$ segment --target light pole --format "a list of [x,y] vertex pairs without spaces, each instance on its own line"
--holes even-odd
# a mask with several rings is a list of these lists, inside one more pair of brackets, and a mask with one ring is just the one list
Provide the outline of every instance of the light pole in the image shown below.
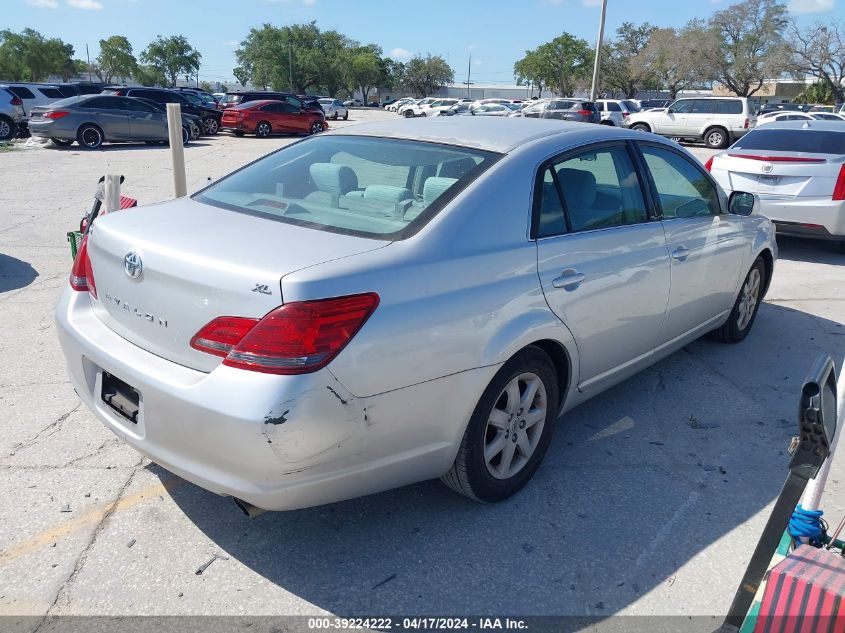
[[601,61],[601,51],[603,42],[607,4],[607,0],[602,0],[601,14],[600,18],[599,29],[596,48],[594,68],[590,96],[590,100],[595,101],[598,95],[597,93],[599,85]]
[[289,41],[288,50],[289,48],[289,78],[290,92],[293,93],[294,91],[293,87],[292,74],[292,45]]

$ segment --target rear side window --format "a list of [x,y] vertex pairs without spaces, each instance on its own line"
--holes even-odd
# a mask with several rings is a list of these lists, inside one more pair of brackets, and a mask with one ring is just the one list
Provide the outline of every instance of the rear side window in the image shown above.
[[[647,221],[647,213],[639,179],[627,150],[623,145],[590,150],[556,163],[544,173],[541,187],[538,237],[546,237],[566,232],[578,232],[629,225]],[[550,181],[557,186],[549,186]]]
[[85,102],[80,104],[80,107],[96,109],[121,109],[120,98],[114,97],[100,97],[98,98],[93,98]]
[[22,99],[34,99],[35,96],[28,88],[20,86],[11,86],[7,89],[17,96]]
[[763,129],[754,130],[745,135],[732,146],[731,150],[755,150],[784,151],[800,153],[845,154],[845,131],[841,132],[804,129],[764,129],[769,126],[763,126]]
[[738,100],[718,100],[716,103],[716,113],[721,114],[742,114],[743,110],[742,102]]
[[615,102],[608,102],[608,110],[612,112],[621,112],[621,108],[619,104]]
[[685,218],[718,215],[720,211],[719,200],[717,190],[703,172],[686,159],[671,151],[651,146],[642,146],[641,150],[654,182],[662,212],[663,219]]
[[198,201],[218,207],[319,230],[385,240],[403,239],[417,232],[457,193],[497,160],[500,154],[466,148],[414,141],[366,137],[320,135],[282,149],[252,164],[209,187],[195,196]]
[[46,87],[42,87],[37,89],[46,97],[53,99],[60,99],[64,97],[61,91],[57,88]]

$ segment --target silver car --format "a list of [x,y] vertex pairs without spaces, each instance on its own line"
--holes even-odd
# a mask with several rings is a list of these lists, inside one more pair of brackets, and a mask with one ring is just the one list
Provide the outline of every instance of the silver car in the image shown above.
[[190,197],[98,218],[80,251],[55,313],[72,383],[84,403],[115,434],[165,468],[217,494],[234,496],[245,511],[294,509],[337,501],[438,477],[461,494],[490,503],[509,497],[527,483],[542,461],[559,415],[708,333],[725,342],[740,342],[751,330],[778,255],[771,222],[753,212],[755,196],[738,192],[729,200],[696,159],[673,143],[622,129],[556,121],[440,117],[363,125],[310,137],[260,159]]
[[15,136],[20,126],[26,123],[26,119],[22,105],[22,100],[7,89],[0,86],[0,141],[8,140]]
[[[33,136],[51,139],[56,145],[67,146],[77,141],[80,146],[87,149],[97,149],[105,142],[143,141],[152,142],[168,141],[167,115],[165,111],[160,110],[140,99],[114,95],[96,94],[73,97],[57,101],[47,106],[35,106],[30,112],[29,129]],[[182,140],[185,145],[191,140],[191,129],[182,122]]]
[[348,109],[343,102],[337,99],[326,98],[322,98],[318,100],[324,112],[326,119],[338,120],[340,118],[347,121],[350,115]]

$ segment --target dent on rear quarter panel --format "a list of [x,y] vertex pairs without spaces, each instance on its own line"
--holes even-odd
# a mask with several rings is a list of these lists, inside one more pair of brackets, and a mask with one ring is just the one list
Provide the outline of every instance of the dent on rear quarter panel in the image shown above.
[[369,422],[366,408],[360,400],[349,394],[329,372],[324,372],[330,384],[314,387],[274,406],[266,413],[260,430],[268,449],[272,451],[279,461],[279,468],[275,475],[292,474],[323,464],[327,454],[331,453],[332,461],[361,452],[366,445]]

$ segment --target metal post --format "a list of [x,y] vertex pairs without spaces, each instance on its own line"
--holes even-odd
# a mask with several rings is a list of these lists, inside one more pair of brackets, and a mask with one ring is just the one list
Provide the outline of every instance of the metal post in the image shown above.
[[88,71],[89,79],[89,84],[92,80],[91,71],[92,71],[91,66],[89,50],[88,48],[88,44],[86,42],[86,55]]
[[169,142],[171,152],[174,188],[175,197],[178,198],[187,196],[185,161],[184,158],[184,149],[182,139],[182,131],[181,108],[180,104],[176,103],[167,103],[167,114]]
[[104,204],[106,213],[112,212],[120,208],[120,176],[115,174],[108,174],[105,176],[104,187]]
[[289,52],[289,80],[290,92],[293,93],[294,91],[292,77],[292,45],[290,42],[288,46]]
[[607,6],[607,0],[602,0],[602,7],[595,55],[595,59],[590,98],[591,101],[595,101],[598,95],[597,93],[599,84],[601,60],[601,50],[603,45],[603,41]]
[[467,89],[467,99],[471,98],[471,93],[470,89],[471,81],[471,53],[470,51],[469,58],[468,66]]

